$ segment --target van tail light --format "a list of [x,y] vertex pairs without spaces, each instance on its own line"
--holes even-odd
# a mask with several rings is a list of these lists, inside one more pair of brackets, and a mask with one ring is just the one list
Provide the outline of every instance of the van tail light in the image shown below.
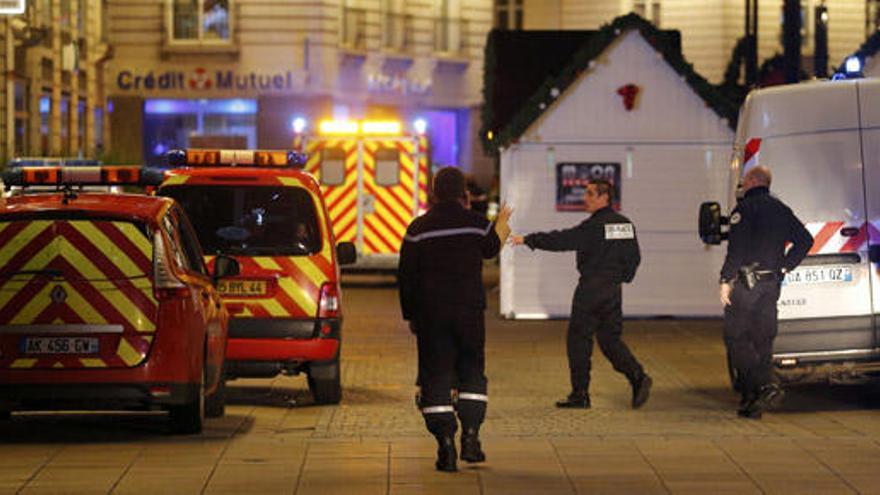
[[332,283],[328,282],[323,284],[321,288],[318,309],[318,318],[338,318],[340,315],[340,301],[338,288],[336,283]]
[[167,249],[164,239],[160,232],[156,232],[154,236],[154,286],[156,298],[160,300],[166,300],[178,297],[184,297],[189,294],[186,285],[177,278],[171,267],[166,254]]

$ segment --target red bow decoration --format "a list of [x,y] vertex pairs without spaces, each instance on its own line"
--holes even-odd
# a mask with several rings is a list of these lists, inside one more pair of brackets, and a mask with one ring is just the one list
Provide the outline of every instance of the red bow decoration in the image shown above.
[[623,102],[624,106],[627,111],[632,111],[635,105],[638,94],[640,90],[638,85],[630,83],[625,85],[618,88],[617,93],[623,97]]

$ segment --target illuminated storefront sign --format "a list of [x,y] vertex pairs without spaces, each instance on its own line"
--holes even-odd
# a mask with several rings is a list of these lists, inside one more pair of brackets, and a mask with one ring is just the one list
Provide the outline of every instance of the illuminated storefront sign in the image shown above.
[[294,91],[301,77],[292,71],[266,72],[249,71],[245,72],[224,69],[214,70],[198,67],[191,70],[174,70],[158,71],[152,70],[145,72],[133,70],[119,70],[116,79],[116,85],[119,90],[136,92],[145,91],[226,91],[230,90],[241,91]]
[[379,93],[387,93],[403,95],[413,94],[414,95],[425,95],[430,94],[432,85],[431,79],[427,78],[422,79],[408,76],[401,74],[390,74],[382,72],[373,73],[367,74],[367,87],[370,92]]

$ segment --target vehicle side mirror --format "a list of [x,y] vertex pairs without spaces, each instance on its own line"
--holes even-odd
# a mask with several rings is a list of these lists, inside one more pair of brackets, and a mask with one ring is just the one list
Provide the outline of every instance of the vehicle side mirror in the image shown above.
[[237,276],[240,272],[240,264],[235,258],[221,254],[216,257],[214,261],[214,269],[212,277],[214,283],[223,278]]
[[357,260],[357,252],[355,246],[352,242],[341,242],[336,245],[337,260],[340,265],[345,265],[354,264]]
[[721,215],[721,206],[716,202],[705,202],[701,204],[699,212],[699,234],[700,238],[705,244],[716,245],[727,239],[727,233],[722,232],[722,225],[726,225],[728,221],[727,217]]

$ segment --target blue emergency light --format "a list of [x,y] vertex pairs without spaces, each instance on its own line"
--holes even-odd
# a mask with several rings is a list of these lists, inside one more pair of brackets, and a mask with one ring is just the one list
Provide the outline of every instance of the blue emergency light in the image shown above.
[[70,167],[101,166],[101,161],[91,159],[69,158],[47,157],[22,157],[14,158],[10,163],[10,167],[60,167],[58,166]]
[[175,149],[166,153],[167,166],[172,168],[197,167],[256,167],[277,168],[282,167],[303,168],[308,160],[305,153],[289,150],[224,150],[202,149]]

